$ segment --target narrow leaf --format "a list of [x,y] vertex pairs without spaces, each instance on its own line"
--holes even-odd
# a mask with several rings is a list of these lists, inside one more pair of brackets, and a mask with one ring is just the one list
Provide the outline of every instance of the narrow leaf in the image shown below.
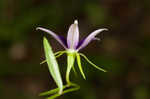
[[59,69],[55,56],[49,43],[48,44],[48,40],[44,37],[43,41],[44,47],[45,55],[47,62],[50,73],[51,74],[59,89],[59,94],[61,94],[63,90],[63,84]]

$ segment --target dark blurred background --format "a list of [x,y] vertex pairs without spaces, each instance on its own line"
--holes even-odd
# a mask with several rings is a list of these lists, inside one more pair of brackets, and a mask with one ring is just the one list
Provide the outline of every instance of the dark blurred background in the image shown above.
[[[41,26],[50,29],[60,35],[66,36],[69,27],[76,18],[79,21],[80,37],[84,37],[96,29],[101,28],[108,28],[109,30],[100,34],[101,42],[94,41],[81,51],[83,53],[96,64],[104,68],[109,71],[106,73],[97,70],[90,65],[83,59],[82,63],[87,79],[88,80],[83,80],[77,67],[78,77],[75,77],[72,71],[72,80],[82,87],[79,91],[67,94],[60,97],[57,99],[129,99],[150,99],[150,80],[149,76],[150,62],[150,14],[150,0],[77,0],[0,0],[0,99],[44,99],[44,97],[40,97],[37,95],[41,92],[49,90],[56,87],[56,86],[47,69],[47,64],[40,65],[39,63],[44,59],[44,54],[42,40],[44,35],[48,38],[55,52],[63,48],[49,35],[40,31],[36,31],[36,27]],[[66,65],[66,55],[58,59],[58,60],[62,75],[65,75]]]

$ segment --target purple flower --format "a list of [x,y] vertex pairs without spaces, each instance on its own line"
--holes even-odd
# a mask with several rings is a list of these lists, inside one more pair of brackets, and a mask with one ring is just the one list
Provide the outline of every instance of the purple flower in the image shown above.
[[[67,38],[68,39],[63,38],[65,37],[59,36],[53,32],[47,29],[40,27],[37,28],[37,30],[41,30],[48,33],[49,34],[55,38],[65,49],[65,51],[59,51],[55,53],[56,58],[59,57],[65,53],[67,54],[67,63],[66,80],[69,85],[70,83],[69,77],[71,69],[75,67],[73,66],[75,61],[75,57],[77,59],[77,63],[80,71],[84,79],[86,79],[84,73],[82,69],[80,57],[81,56],[90,64],[97,69],[102,71],[105,72],[107,71],[105,70],[91,62],[84,54],[77,52],[80,50],[85,47],[93,40],[98,40],[98,38],[96,38],[96,34],[97,35],[101,32],[108,29],[105,28],[96,30],[90,34],[84,39],[80,41],[79,40],[79,33],[78,22],[76,19],[73,24],[69,27]],[[47,61],[48,60],[46,60],[41,63],[41,64]]]
[[37,30],[41,30],[48,33],[49,34],[55,38],[66,50],[78,51],[85,47],[93,40],[97,39],[95,36],[102,32],[102,31],[107,30],[109,29],[104,28],[96,30],[88,35],[86,38],[80,41],[79,40],[79,33],[78,22],[76,19],[73,24],[69,27],[67,38],[68,39],[63,38],[65,37],[59,36],[55,33],[50,30],[40,27],[37,27]]

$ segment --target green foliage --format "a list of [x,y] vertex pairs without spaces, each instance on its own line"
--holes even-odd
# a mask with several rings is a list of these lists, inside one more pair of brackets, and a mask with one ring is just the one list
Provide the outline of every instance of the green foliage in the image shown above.
[[49,44],[47,39],[45,38],[44,37],[43,41],[45,53],[45,55],[49,69],[50,73],[55,81],[57,85],[59,88],[59,94],[61,94],[63,90],[63,84],[59,69],[55,56],[53,53],[53,52],[50,45]]

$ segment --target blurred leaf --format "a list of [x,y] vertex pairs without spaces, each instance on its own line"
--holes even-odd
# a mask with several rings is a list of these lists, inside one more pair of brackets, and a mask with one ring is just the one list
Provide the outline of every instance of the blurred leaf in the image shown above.
[[45,55],[47,62],[50,73],[55,81],[57,85],[59,88],[59,94],[61,94],[63,90],[63,84],[59,69],[57,62],[57,61],[51,47],[49,44],[47,39],[45,37],[43,40],[44,47]]

